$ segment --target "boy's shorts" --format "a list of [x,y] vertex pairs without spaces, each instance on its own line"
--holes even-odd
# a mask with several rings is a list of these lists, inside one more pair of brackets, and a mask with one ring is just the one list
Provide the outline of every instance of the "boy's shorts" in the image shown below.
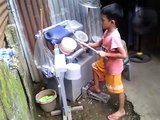
[[104,63],[102,58],[96,61],[96,62],[92,64],[92,67],[100,79],[104,79],[106,83],[106,86],[109,92],[117,94],[122,93],[124,92],[124,88],[123,86],[121,74],[117,75],[112,75],[108,73],[107,72],[104,67]]

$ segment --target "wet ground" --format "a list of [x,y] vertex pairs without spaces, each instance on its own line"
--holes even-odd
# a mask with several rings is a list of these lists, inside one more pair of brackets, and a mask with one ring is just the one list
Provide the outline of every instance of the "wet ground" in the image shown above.
[[[118,106],[118,103],[112,97],[110,100],[107,104],[91,99],[85,99],[81,98],[78,102],[72,103],[70,104],[73,106],[77,106],[81,105],[83,106],[83,110],[77,111],[73,111],[72,114],[72,119],[75,120],[107,120],[106,117],[111,113],[117,110]],[[140,120],[140,116],[134,112],[132,103],[128,101],[126,101],[125,104],[126,114],[124,118],[121,120]],[[61,115],[55,116],[51,116],[51,114],[50,113],[46,113],[41,110],[40,110],[38,115],[39,119],[40,120],[62,120]]]
[[[68,101],[68,105],[73,107],[78,106],[83,106],[83,110],[77,111],[72,111],[72,120],[107,120],[106,117],[110,114],[116,111],[117,111],[118,107],[118,100],[117,96],[114,96],[112,95],[109,101],[106,103],[101,102],[87,97],[85,99],[80,96],[78,100],[76,102],[72,103]],[[134,108],[131,102],[127,100],[127,96],[126,98],[125,105],[126,114],[125,117],[120,120],[140,120],[140,116],[134,111]],[[62,116],[61,115],[53,116],[52,117],[50,113],[42,112],[44,111],[40,109],[38,105],[37,104],[38,116],[38,120],[62,120]],[[58,109],[60,108],[58,104],[57,105],[56,109]],[[57,103],[59,103],[58,101],[57,99]]]

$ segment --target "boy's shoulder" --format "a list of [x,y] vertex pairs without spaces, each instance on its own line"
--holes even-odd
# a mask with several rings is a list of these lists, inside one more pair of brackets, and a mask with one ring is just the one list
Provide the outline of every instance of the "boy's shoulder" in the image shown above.
[[121,41],[121,36],[119,31],[117,30],[119,29],[115,29],[112,33],[111,37],[114,38],[118,39],[118,37]]
[[113,40],[114,39],[119,40],[117,39],[121,40],[120,32],[119,32],[117,28],[110,34],[107,34],[108,31],[105,31],[103,37],[104,38],[108,38],[106,39]]
[[112,33],[112,35],[114,35],[117,36],[115,35],[120,36],[120,33],[117,27]]

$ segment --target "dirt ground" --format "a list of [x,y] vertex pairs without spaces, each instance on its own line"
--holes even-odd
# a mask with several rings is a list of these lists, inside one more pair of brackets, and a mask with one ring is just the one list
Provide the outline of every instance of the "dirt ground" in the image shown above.
[[[113,112],[115,112],[118,108],[118,101],[117,96],[113,96],[113,94],[107,103],[105,103],[101,102],[87,97],[87,98],[83,99],[85,98],[79,97],[79,98],[76,102],[72,103],[68,101],[68,105],[73,107],[76,106],[83,106],[83,110],[77,111],[72,111],[72,120],[107,120],[106,117]],[[134,111],[134,107],[131,102],[127,100],[127,96],[126,98],[125,105],[126,114],[124,118],[121,119],[124,120],[140,120],[140,116]],[[55,116],[51,116],[51,114],[49,113],[44,112],[42,109],[41,110],[39,106],[37,103],[37,107],[38,115],[37,113],[38,119],[39,120],[62,120],[62,115]],[[60,107],[57,103],[57,105],[56,109],[60,109]],[[59,103],[58,99],[57,102],[58,104]]]

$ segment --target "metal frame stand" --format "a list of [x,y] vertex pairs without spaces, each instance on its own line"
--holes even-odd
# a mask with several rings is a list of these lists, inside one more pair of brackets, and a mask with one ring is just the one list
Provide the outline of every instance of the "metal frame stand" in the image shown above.
[[60,74],[56,76],[58,84],[59,95],[60,101],[60,105],[64,107],[62,109],[63,113],[63,120],[72,120],[71,112],[71,108],[67,105],[67,100],[65,91],[64,82],[64,72],[61,72]]
[[66,72],[66,68],[65,55],[63,54],[55,54],[55,71],[58,84],[58,89],[60,101],[60,105],[62,106],[61,110],[52,111],[51,114],[52,115],[58,115],[62,113],[63,117],[63,120],[72,120],[71,110],[72,111],[79,110],[83,110],[83,106],[79,106],[71,108],[71,107],[67,105],[67,100],[65,91],[64,80],[64,73]]

